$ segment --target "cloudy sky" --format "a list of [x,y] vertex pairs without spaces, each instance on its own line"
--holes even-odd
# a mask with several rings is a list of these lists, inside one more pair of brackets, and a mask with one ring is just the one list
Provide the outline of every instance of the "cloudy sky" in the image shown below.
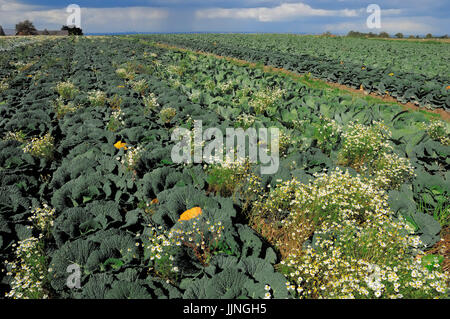
[[[399,32],[406,34],[422,34],[431,33],[437,35],[450,34],[450,8],[448,0],[373,0],[369,1],[349,0],[188,0],[130,0],[126,1],[80,0],[63,1],[49,0],[0,0],[0,24],[5,28],[13,28],[17,22],[26,19],[31,20],[38,29],[59,29],[66,22],[69,15],[65,9],[70,4],[78,4],[81,8],[81,27],[85,33],[130,32],[276,32],[303,33],[321,33],[327,31],[335,33],[346,33],[350,30],[369,32],[385,31],[393,34]],[[381,29],[368,30],[366,22],[370,14],[366,9],[372,3],[379,5],[381,9]]]

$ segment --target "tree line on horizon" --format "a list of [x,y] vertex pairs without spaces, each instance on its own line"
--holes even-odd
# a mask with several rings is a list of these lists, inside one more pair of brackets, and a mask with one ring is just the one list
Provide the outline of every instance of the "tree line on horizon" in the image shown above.
[[[16,35],[36,35],[38,34],[37,30],[31,21],[27,20],[17,23],[15,27]],[[387,32],[381,32],[378,34],[372,32],[366,33],[350,30],[346,36],[348,37],[363,38],[392,38]],[[82,29],[74,26],[68,26],[64,25],[61,29],[61,31],[68,31],[69,35],[83,35]],[[448,39],[448,35],[437,37],[433,36],[430,32],[424,36],[427,39],[437,38],[440,39]],[[395,37],[401,39],[405,38],[404,34],[400,32],[395,34]],[[418,35],[409,35],[408,38],[411,39],[417,39],[422,38]],[[5,36],[5,32],[0,24],[0,36]],[[336,36],[329,31],[322,34],[324,36]],[[44,35],[49,34],[46,28],[43,32]]]
[[[346,37],[361,38],[393,38],[386,32],[381,32],[378,34],[372,32],[366,33],[351,30],[347,33]],[[447,39],[449,38],[447,34],[443,36],[434,36],[430,33],[429,33],[425,35],[426,40],[427,39]],[[403,34],[404,33],[399,32],[394,35],[397,39],[402,39],[407,37]],[[337,36],[335,35],[329,31],[327,31],[322,34],[322,36],[335,37]],[[422,37],[418,35],[415,35],[417,36],[412,35],[410,35],[406,38],[413,39],[418,39]]]
[[[379,38],[390,38],[391,36],[386,32],[381,32],[378,34],[370,32],[368,33],[364,33],[352,30],[348,32],[347,36],[350,37],[358,37]],[[429,33],[425,35],[425,38],[429,39],[434,38],[442,38],[447,39],[449,35],[445,35],[440,37],[435,37],[430,33]],[[404,34],[400,32],[399,32],[395,34],[395,37],[400,39],[405,38]],[[410,34],[408,38],[412,39],[415,38],[420,38],[419,34],[415,36]]]
[[[32,22],[28,20],[27,20],[20,22],[15,25],[16,36],[17,35],[36,35],[38,34],[38,30],[37,30]],[[83,33],[82,29],[75,26],[68,26],[64,25],[61,29],[61,31],[68,31],[69,35],[83,35]],[[0,36],[5,36],[5,33],[2,27],[0,25]],[[49,33],[49,32],[46,28],[43,32],[44,35]]]

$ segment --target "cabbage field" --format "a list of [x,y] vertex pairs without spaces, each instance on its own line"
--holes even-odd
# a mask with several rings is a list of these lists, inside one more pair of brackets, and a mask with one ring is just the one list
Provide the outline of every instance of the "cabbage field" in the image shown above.
[[[130,36],[42,38],[38,41],[0,40],[0,257],[2,261],[0,291],[2,298],[27,299],[180,299],[221,299],[448,298],[450,202],[450,123],[426,109],[449,110],[449,44],[272,35],[142,35]],[[197,121],[202,121],[203,128],[229,129],[278,128],[279,166],[276,174],[261,174],[262,163],[243,159],[228,160],[220,164],[173,161],[174,130],[181,127],[192,133],[187,149],[193,153],[198,144],[194,138]],[[419,111],[406,110],[400,104],[329,88],[311,77],[380,93],[387,92],[401,102],[414,102],[423,108]],[[267,71],[262,65],[269,65],[307,75],[298,76]],[[247,64],[233,58],[259,63]]]
[[179,34],[153,35],[149,37],[156,41],[202,51],[224,55],[283,68],[301,73],[309,72],[317,78],[346,85],[358,89],[362,86],[365,90],[385,96],[389,95],[404,103],[411,102],[429,109],[444,109],[449,112],[450,98],[449,84],[450,64],[449,55],[450,43],[446,42],[428,41],[421,43],[406,41],[378,40],[338,37],[334,38],[326,37],[286,35],[271,35],[207,34],[201,35]]

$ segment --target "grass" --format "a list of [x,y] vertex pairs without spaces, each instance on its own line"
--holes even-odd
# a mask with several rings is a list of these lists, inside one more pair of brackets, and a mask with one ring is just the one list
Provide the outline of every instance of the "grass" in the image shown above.
[[437,203],[434,207],[425,203],[426,202],[422,199],[421,198],[418,204],[418,211],[423,213],[432,215],[436,221],[438,221],[442,228],[449,227],[450,227],[450,206],[448,202],[444,197],[443,200],[437,202]]

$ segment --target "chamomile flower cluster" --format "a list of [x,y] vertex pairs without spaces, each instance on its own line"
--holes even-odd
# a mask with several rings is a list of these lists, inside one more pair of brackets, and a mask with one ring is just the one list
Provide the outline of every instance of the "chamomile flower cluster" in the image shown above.
[[130,79],[132,78],[132,74],[131,73],[126,70],[128,69],[122,68],[118,68],[117,70],[116,68],[116,73],[120,78],[125,79]]
[[216,87],[216,82],[210,79],[207,80],[203,82],[203,87],[208,91],[213,91]]
[[200,217],[194,219],[177,223],[171,230],[166,231],[160,226],[156,227],[149,224],[148,239],[144,244],[145,253],[151,264],[155,272],[163,278],[172,280],[176,279],[180,271],[176,261],[176,256],[185,250],[203,264],[207,264],[213,253],[222,239],[224,227],[221,222],[212,223],[208,220]]
[[20,299],[44,299],[48,298],[48,292],[46,288],[46,280],[48,272],[48,261],[44,249],[44,238],[51,230],[55,216],[55,210],[44,203],[42,207],[38,207],[31,210],[31,215],[28,219],[34,226],[27,226],[32,232],[35,230],[40,234],[36,237],[31,237],[13,244],[14,252],[14,261],[5,261],[5,265],[7,270],[7,276],[11,277],[10,285],[11,289],[6,295],[7,298]]
[[189,248],[198,261],[204,265],[208,264],[212,254],[218,246],[223,237],[223,233],[224,227],[221,222],[212,223],[207,219],[201,216],[199,216],[187,221],[182,221],[175,225],[169,234],[169,236],[176,244],[181,243],[185,247]]
[[121,160],[121,164],[125,166],[128,170],[134,170],[136,166],[142,155],[143,151],[142,147],[138,146],[138,147],[129,148]]
[[364,165],[364,164],[373,160],[381,153],[384,153],[392,150],[392,146],[388,143],[387,138],[390,137],[391,133],[384,123],[376,122],[373,125],[367,126],[357,123],[350,123],[342,134],[343,143],[342,144],[342,148],[339,155],[341,164],[352,167],[357,170],[360,170]]
[[187,90],[188,99],[194,103],[200,103],[202,94],[203,93],[199,90],[193,90],[192,92],[188,91]]
[[16,62],[12,61],[11,60],[10,65],[16,67],[17,70],[18,68],[18,70],[24,67],[25,65],[26,67],[26,63],[23,61],[18,61]]
[[63,98],[59,97],[58,97],[54,104],[54,108],[57,116],[57,118],[61,118],[65,116],[66,114],[75,112],[79,107],[80,106],[75,106],[73,102],[69,101],[71,102],[66,103]]
[[44,203],[42,207],[38,207],[33,209],[32,208],[31,215],[28,219],[29,221],[33,223],[38,230],[42,233],[47,233],[53,226],[55,215],[56,210],[53,208]]
[[23,61],[19,61],[17,62],[13,62],[12,65],[14,65],[17,69],[19,72],[23,72],[27,70],[31,67],[37,62],[33,61],[27,63]]
[[286,156],[288,151],[289,147],[296,144],[295,140],[288,131],[282,130],[280,130],[278,140],[276,140],[278,143],[278,150],[280,155]]
[[170,123],[175,116],[176,114],[176,109],[172,107],[164,107],[160,112],[160,116],[161,120],[165,123]]
[[23,151],[37,157],[45,158],[50,159],[53,157],[54,145],[54,139],[49,132],[47,134],[41,137],[33,138],[23,147]]
[[143,99],[144,104],[147,110],[154,110],[160,106],[160,104],[159,104],[156,96],[154,93],[150,93],[148,96],[144,96]]
[[232,80],[228,80],[230,81],[218,83],[217,87],[221,93],[230,93],[234,86],[234,84]]
[[264,288],[264,289],[266,292],[265,291],[265,295],[263,299],[271,299],[273,298],[272,293],[271,294],[272,289],[270,285],[266,284]]
[[372,299],[377,298],[392,299],[406,298],[410,299],[423,298],[445,298],[448,288],[446,282],[449,276],[437,270],[430,271],[419,262],[410,256],[390,265],[372,260],[367,260],[348,255],[342,251],[342,247],[329,241],[323,241],[315,248],[310,246],[306,250],[291,254],[287,259],[282,261],[280,268],[290,280],[287,284],[287,288],[295,296],[299,298],[365,299]]
[[7,81],[5,80],[7,79],[4,79],[0,80],[0,92],[1,92],[8,89],[9,87],[9,85]]
[[332,149],[336,146],[340,139],[342,131],[342,127],[333,120],[329,119],[325,117],[321,117],[319,122],[316,128],[316,132],[315,137],[317,141],[317,145],[324,153],[329,155]]
[[279,88],[273,89],[268,88],[268,89],[256,91],[253,95],[252,99],[250,100],[249,105],[252,106],[257,114],[262,114],[266,112],[268,108],[272,107],[277,101],[283,97],[285,91]]
[[10,283],[11,290],[7,293],[5,297],[15,299],[48,299],[48,293],[45,288],[46,275],[47,275],[46,259],[43,249],[42,239],[43,237],[42,233],[39,238],[32,237],[14,244],[13,245],[15,257],[14,261],[5,261],[5,264],[8,271],[6,276],[10,276],[12,279]]
[[[181,81],[177,78],[171,78],[168,80],[169,82],[174,88],[178,88],[182,86],[182,85]],[[189,98],[191,98],[191,97],[188,93]]]
[[391,213],[388,206],[386,193],[377,187],[373,182],[365,180],[358,176],[354,177],[338,168],[329,174],[324,173],[316,174],[314,181],[307,184],[301,183],[294,178],[279,184],[276,188],[267,194],[263,194],[254,206],[253,213],[256,221],[261,222],[261,218],[270,225],[275,225],[276,231],[269,231],[269,239],[279,248],[283,255],[287,255],[291,249],[300,249],[305,241],[315,231],[324,231],[328,229],[338,230],[349,225],[364,225],[376,221],[384,221]]
[[292,179],[279,184],[271,191],[269,193],[265,193],[260,196],[259,200],[255,201],[254,205],[254,209],[255,213],[261,216],[269,222],[279,222],[286,218],[288,213],[291,209],[291,205],[295,199],[297,189],[302,187],[302,183],[301,183],[295,179]]
[[250,114],[242,113],[236,118],[236,122],[237,126],[244,128],[242,129],[247,129],[252,126],[255,122],[256,121],[256,117]]
[[149,57],[153,58],[157,58],[158,56],[157,54],[153,52],[149,53],[148,52],[144,52],[143,55],[145,58]]
[[393,152],[393,146],[389,144],[388,139],[391,135],[390,131],[382,122],[376,122],[370,126],[366,126],[359,124],[350,124],[345,133],[342,134],[343,138],[343,146],[339,154],[340,163],[352,167],[361,173],[367,178],[373,179],[378,187],[386,190],[397,189],[403,184],[415,176],[415,172],[408,158],[402,158]]
[[25,143],[26,139],[26,138],[25,134],[21,131],[12,132],[10,131],[8,132],[7,132],[3,138],[4,141],[17,141],[21,143]]
[[[277,237],[274,243],[282,252],[284,258],[278,267],[290,278],[287,289],[300,298],[402,298],[429,297],[444,296],[446,276],[438,271],[430,272],[412,257],[423,253],[423,244],[402,219],[394,219],[394,213],[389,209],[386,193],[376,186],[374,182],[351,176],[347,173],[337,169],[329,174],[316,174],[314,181],[307,184],[300,183],[294,179],[280,184],[256,207],[258,211],[268,216],[268,220],[285,217],[281,222],[282,235]],[[309,245],[307,239],[314,233],[313,241]],[[420,282],[413,278],[420,273],[422,278]],[[380,269],[381,277],[377,275],[376,269]]]
[[64,82],[59,82],[56,86],[56,90],[62,99],[64,99],[68,100],[73,99],[78,91],[78,90],[72,82],[68,81]]
[[183,73],[183,68],[181,66],[173,65],[168,65],[167,68],[167,72],[172,75],[178,76],[182,76],[184,72]]
[[450,133],[448,125],[447,126],[445,122],[439,121],[431,121],[430,125],[425,126],[425,128],[429,136],[433,139],[438,141],[442,144],[448,146],[450,146]]
[[400,188],[400,186],[411,179],[416,176],[414,168],[408,158],[403,158],[394,153],[391,154],[387,153],[383,153],[373,161],[369,167],[365,167],[363,170],[366,174],[372,176],[377,186],[385,190],[396,189]]
[[274,155],[272,150],[277,151],[279,155],[286,157],[290,146],[297,146],[298,140],[292,137],[290,131],[280,129],[276,137],[272,135],[270,141],[267,142],[263,140],[258,141],[258,146]]
[[111,115],[107,126],[107,129],[111,131],[115,131],[119,129],[121,126],[125,125],[125,121],[123,119],[123,113],[121,109],[120,108],[114,110]]
[[347,172],[337,168],[329,174],[323,173],[320,174],[316,173],[314,181],[307,184],[301,184],[295,189],[294,198],[289,204],[291,211],[289,218],[284,221],[286,227],[297,223],[297,219],[301,219],[305,216],[309,216],[316,220],[329,221],[338,224],[361,224],[378,217],[390,214],[388,207],[386,193],[378,188],[372,183],[357,176],[353,177]]
[[247,158],[238,158],[234,160],[227,156],[226,155],[225,159],[216,164],[206,165],[205,168],[208,174],[208,181],[211,190],[213,190],[219,193],[223,196],[231,196],[240,193],[247,203],[256,199],[261,192],[261,178],[252,172],[251,167],[251,161]]
[[148,240],[144,244],[144,253],[150,262],[150,271],[153,271],[157,275],[166,280],[176,281],[179,274],[179,269],[175,264],[175,256],[178,250],[181,246],[181,242],[176,243],[169,237],[170,233],[165,232],[161,226],[156,227],[152,225],[149,225]]
[[143,96],[145,93],[148,87],[148,85],[145,79],[141,79],[141,80],[131,82],[131,86],[133,90]]
[[103,107],[105,106],[107,101],[107,97],[106,93],[100,90],[94,90],[89,92],[88,97],[90,104],[95,107]]

